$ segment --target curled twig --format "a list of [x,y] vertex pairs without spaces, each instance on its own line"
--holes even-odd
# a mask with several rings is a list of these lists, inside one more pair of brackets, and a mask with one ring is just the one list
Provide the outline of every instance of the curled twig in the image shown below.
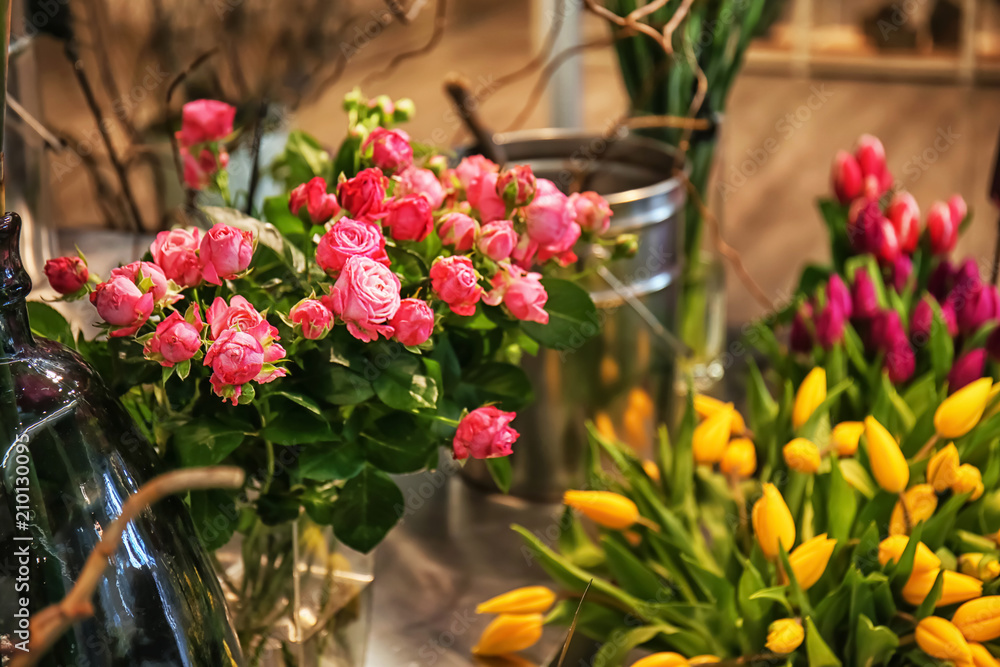
[[371,82],[383,79],[392,73],[402,62],[431,52],[442,39],[446,24],[447,0],[436,0],[436,11],[435,11],[433,32],[427,43],[422,47],[396,55],[391,60],[385,68],[377,72],[372,73],[363,79],[362,84],[366,85]]

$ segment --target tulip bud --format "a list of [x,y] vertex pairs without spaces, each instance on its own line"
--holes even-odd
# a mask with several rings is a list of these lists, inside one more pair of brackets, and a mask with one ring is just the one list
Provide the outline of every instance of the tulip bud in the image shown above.
[[904,254],[900,254],[895,260],[891,267],[891,281],[897,293],[903,293],[906,289],[913,271],[913,263],[911,258]]
[[[898,563],[908,543],[910,538],[904,535],[892,535],[882,541],[879,546],[879,562],[883,567],[892,560]],[[942,561],[921,541],[917,545],[914,555],[914,560],[911,574],[940,569]]]
[[928,483],[932,485],[935,491],[940,493],[951,487],[955,483],[960,462],[959,454],[953,442],[949,444],[933,455],[929,461],[926,470],[926,478]]
[[956,626],[951,622],[941,617],[931,616],[919,621],[915,633],[916,644],[926,653],[935,658],[952,661],[958,665],[968,665],[972,659],[971,651],[966,640]]
[[624,530],[637,522],[640,517],[637,507],[633,501],[621,495],[605,491],[583,491],[571,490],[564,493],[564,504],[578,511],[588,518],[598,524],[614,530]]
[[803,381],[799,388],[794,401],[792,416],[793,427],[797,429],[802,427],[826,398],[827,381],[825,368],[815,367],[809,373]]
[[967,553],[959,556],[958,561],[959,571],[964,574],[975,577],[985,582],[991,581],[1000,575],[1000,564],[995,557],[991,556],[984,560],[985,554],[981,553]]
[[932,253],[936,255],[946,255],[953,250],[957,242],[958,232],[957,225],[953,220],[948,205],[942,202],[935,202],[931,207],[928,213],[927,224]]
[[835,448],[838,455],[842,457],[855,455],[861,435],[864,433],[865,427],[862,422],[841,422],[834,427],[831,434],[831,440]]
[[[727,409],[732,405],[706,395],[700,394],[695,394],[693,398],[694,410],[701,419],[706,419],[722,410]],[[746,426],[743,416],[737,411],[733,411],[731,432],[733,436],[741,436],[745,434],[746,430]]]
[[532,646],[540,639],[542,634],[543,618],[541,614],[504,614],[493,620],[484,631],[477,644],[472,650],[472,654],[486,656],[497,656],[523,650]]
[[966,334],[972,334],[985,324],[992,321],[996,318],[998,305],[998,297],[996,288],[991,285],[981,285],[964,294],[964,298],[957,301],[957,320],[960,330]]
[[918,302],[911,313],[909,333],[911,337],[917,345],[924,343],[929,339],[934,315],[933,307],[930,302],[930,297],[925,297]]
[[650,460],[648,460],[643,462],[642,466],[645,473],[654,483],[659,483],[661,479],[661,474],[659,468],[656,463]]
[[877,295],[873,281],[865,268],[861,267],[855,273],[851,291],[853,316],[862,319],[872,318],[878,314],[879,310]]
[[632,667],[686,667],[690,664],[687,659],[678,653],[670,652],[663,652],[650,655],[632,664]]
[[851,294],[840,275],[835,273],[831,275],[826,286],[827,298],[828,303],[838,306],[845,318],[850,318],[853,313],[853,306]]
[[828,538],[826,532],[813,538],[803,543],[789,554],[789,563],[799,585],[803,590],[807,590],[817,582],[824,572],[838,541]]
[[967,640],[980,642],[993,640],[1000,637],[1000,596],[995,596],[984,597],[964,603],[955,612],[952,622]]
[[825,350],[830,350],[843,339],[845,328],[845,317],[839,306],[831,302],[826,305],[819,315],[816,321],[816,338],[821,347]]
[[[979,597],[982,592],[982,582],[976,578],[944,569],[943,574],[944,582],[941,596],[935,606],[940,607],[970,600]],[[938,575],[943,570],[928,570],[920,572],[914,572],[903,588],[902,596],[906,602],[914,606],[919,606],[931,591]]]
[[873,237],[875,245],[874,251],[877,257],[884,263],[890,265],[894,264],[899,258],[901,252],[900,247],[900,243],[895,230],[890,221],[883,217],[878,223],[876,227],[876,235]]
[[952,491],[957,494],[970,493],[968,501],[972,502],[979,499],[984,492],[984,486],[980,470],[971,464],[963,464],[958,468],[955,480],[951,487]]
[[841,204],[848,204],[862,193],[862,176],[861,167],[854,155],[842,150],[835,155],[831,170],[831,182],[835,195]]
[[[920,523],[929,519],[934,513],[937,507],[938,499],[933,487],[929,484],[918,484],[905,492],[895,506],[891,515],[889,527],[889,535],[908,535],[913,527]],[[904,504],[906,512],[904,514]]]
[[800,646],[804,639],[804,630],[800,621],[796,619],[787,618],[774,621],[769,627],[766,643],[766,648],[775,653],[784,655],[792,653]]
[[720,470],[726,475],[744,478],[752,476],[756,470],[756,450],[753,442],[746,438],[736,438],[730,442],[726,448],[720,463]]
[[919,208],[915,199],[911,193],[899,190],[893,197],[889,204],[887,211],[887,216],[895,229],[902,252],[911,253],[915,250],[919,240],[919,233],[920,215]]
[[795,438],[784,446],[783,451],[784,460],[790,469],[805,474],[813,474],[818,470],[821,461],[819,449],[814,443],[804,438]]
[[959,227],[966,219],[968,212],[967,204],[961,195],[955,194],[948,200],[947,204],[951,218],[956,227]]
[[874,417],[869,416],[864,420],[869,460],[873,475],[881,488],[890,493],[901,493],[907,486],[909,479],[909,468],[896,440]]
[[979,421],[985,408],[992,382],[990,378],[982,378],[967,385],[944,400],[935,413],[934,420],[935,429],[939,437],[947,439],[955,439],[963,436],[973,429]]
[[972,663],[973,667],[1000,667],[1000,663],[982,644],[974,642],[969,642],[969,646],[972,654]]
[[556,593],[543,586],[530,586],[516,589],[490,599],[478,605],[476,609],[477,614],[489,613],[494,614],[541,614],[547,612],[552,606],[556,599]]
[[781,494],[773,484],[766,482],[763,486],[763,495],[753,506],[751,516],[754,532],[764,554],[770,559],[776,558],[779,553],[779,545],[788,550],[794,544],[796,531],[795,522]]
[[721,461],[730,438],[734,410],[731,403],[705,420],[695,428],[692,441],[692,447],[694,459],[698,464],[713,464]]
[[811,352],[813,344],[813,340],[811,328],[805,323],[812,320],[813,314],[813,308],[811,304],[807,302],[801,305],[794,316],[790,330],[789,343],[790,349],[794,352],[807,353]]

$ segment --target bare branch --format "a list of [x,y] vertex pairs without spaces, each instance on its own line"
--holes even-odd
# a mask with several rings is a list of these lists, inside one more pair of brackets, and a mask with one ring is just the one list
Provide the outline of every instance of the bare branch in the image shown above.
[[363,85],[383,79],[392,73],[402,62],[431,52],[442,39],[446,24],[447,0],[436,0],[436,8],[433,31],[429,40],[423,47],[396,55],[383,70],[370,74],[362,80]]

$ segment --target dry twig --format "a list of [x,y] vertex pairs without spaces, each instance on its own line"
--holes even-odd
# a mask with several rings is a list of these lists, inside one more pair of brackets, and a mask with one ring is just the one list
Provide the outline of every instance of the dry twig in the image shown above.
[[447,0],[436,0],[436,11],[435,11],[433,32],[427,43],[422,47],[395,55],[384,69],[370,74],[362,80],[362,85],[366,85],[371,82],[383,79],[390,75],[404,61],[430,53],[442,39],[446,24]]

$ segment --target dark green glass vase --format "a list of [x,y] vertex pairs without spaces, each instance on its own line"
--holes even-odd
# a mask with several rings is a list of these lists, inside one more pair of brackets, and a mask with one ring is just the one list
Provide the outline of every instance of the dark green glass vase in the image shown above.
[[[61,345],[31,335],[25,301],[32,285],[18,257],[19,216],[9,213],[0,219],[0,538],[0,650],[6,658],[24,647],[23,617],[64,598],[104,530],[118,516],[125,499],[160,471],[155,452],[96,373],[74,352]],[[182,501],[171,497],[148,510],[130,524],[93,600],[95,616],[71,629],[41,661],[43,665],[65,667],[227,667],[243,663],[225,606],[222,592]]]

